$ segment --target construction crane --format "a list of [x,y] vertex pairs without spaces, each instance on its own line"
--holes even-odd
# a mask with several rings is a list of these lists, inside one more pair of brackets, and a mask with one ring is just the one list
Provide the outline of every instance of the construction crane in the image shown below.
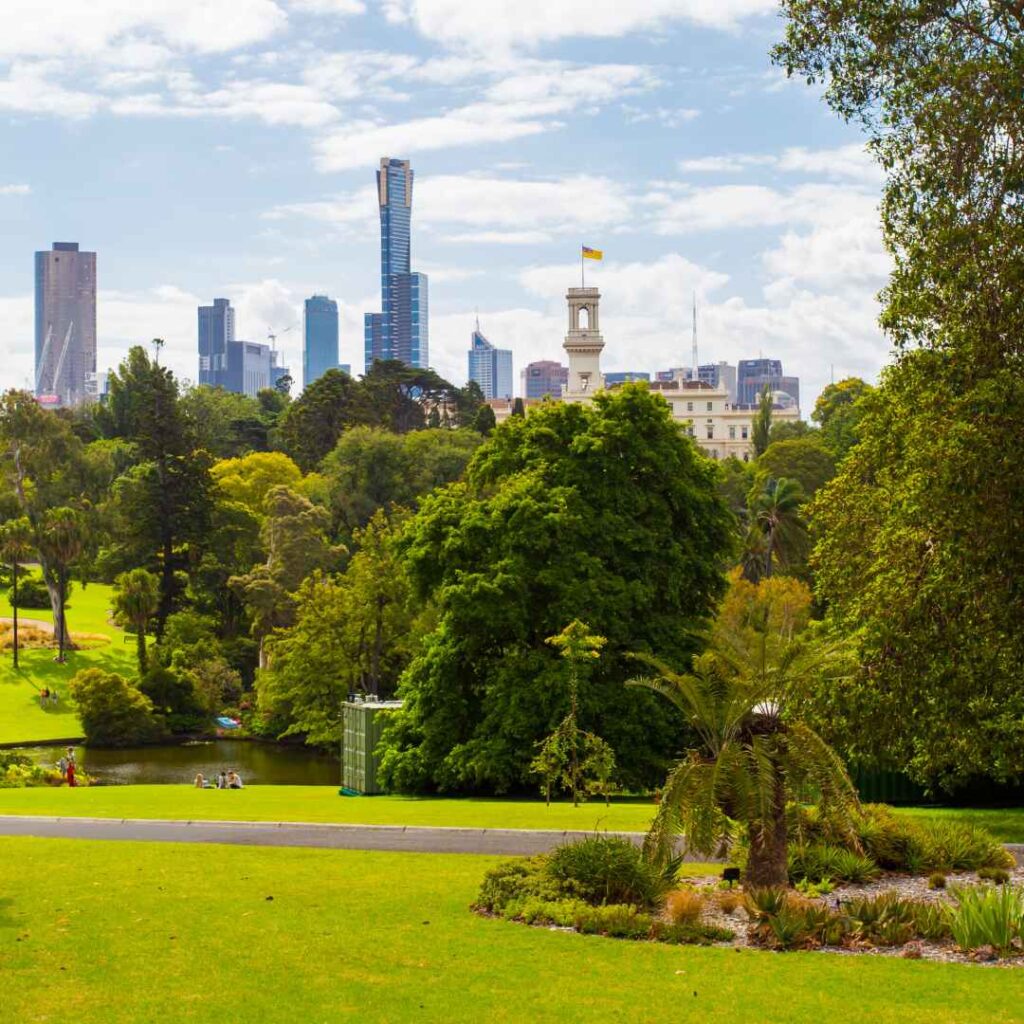
[[276,343],[278,336],[285,334],[292,330],[298,325],[293,324],[288,327],[278,331],[268,325],[267,332],[267,336],[272,353],[276,351]]

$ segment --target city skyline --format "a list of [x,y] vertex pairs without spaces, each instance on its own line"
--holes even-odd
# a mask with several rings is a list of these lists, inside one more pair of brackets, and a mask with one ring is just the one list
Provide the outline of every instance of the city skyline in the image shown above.
[[[33,286],[27,256],[58,238],[76,238],[100,255],[98,367],[113,367],[131,344],[166,338],[161,357],[183,379],[195,380],[195,309],[215,295],[231,295],[240,338],[264,339],[268,325],[299,323],[305,298],[323,291],[339,301],[340,362],[363,365],[363,312],[380,308],[379,217],[370,176],[381,155],[411,160],[416,172],[414,264],[431,278],[430,363],[460,384],[476,307],[497,344],[515,351],[516,368],[559,354],[564,289],[578,279],[579,244],[603,248],[606,260],[586,275],[603,293],[609,372],[688,364],[691,295],[701,304],[701,359],[735,362],[765,352],[799,374],[806,412],[827,380],[855,373],[874,379],[889,350],[876,325],[876,295],[889,266],[878,237],[879,176],[854,129],[834,120],[811,88],[787,81],[765,56],[780,28],[768,4],[714,9],[640,2],[598,19],[580,17],[574,0],[542,16],[527,4],[512,23],[481,2],[448,36],[426,0],[390,19],[375,6],[343,16],[339,6],[260,1],[281,15],[258,23],[248,3],[206,5],[232,13],[215,39],[182,16],[170,22],[152,8],[106,20],[99,0],[90,35],[47,32],[10,39],[0,53],[0,135],[5,156],[0,182],[0,312],[6,359],[0,386],[30,386],[34,372]],[[301,367],[301,334],[282,336],[283,362]],[[73,29],[83,13],[59,0],[49,8]],[[78,188],[67,188],[66,167],[75,166]]]

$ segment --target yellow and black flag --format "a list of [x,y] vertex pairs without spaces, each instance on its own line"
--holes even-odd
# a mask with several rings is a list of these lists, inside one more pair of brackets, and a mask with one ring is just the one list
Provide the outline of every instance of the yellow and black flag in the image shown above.
[[582,257],[588,259],[599,260],[603,260],[603,251],[598,249],[594,249],[586,246],[582,246]]

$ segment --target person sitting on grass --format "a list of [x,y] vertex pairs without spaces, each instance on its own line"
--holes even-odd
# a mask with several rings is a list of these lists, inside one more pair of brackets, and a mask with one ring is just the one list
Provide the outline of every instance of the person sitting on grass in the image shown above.
[[231,771],[228,775],[228,789],[244,789],[242,781],[237,772]]
[[209,785],[202,774],[203,773],[198,773],[195,778],[194,785],[195,788],[203,789],[208,788]]
[[217,781],[217,789],[224,789],[228,788],[228,777],[226,772],[222,770],[219,775]]

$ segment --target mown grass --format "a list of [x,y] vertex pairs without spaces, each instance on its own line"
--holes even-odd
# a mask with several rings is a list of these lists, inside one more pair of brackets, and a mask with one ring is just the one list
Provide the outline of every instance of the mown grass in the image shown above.
[[[0,652],[0,743],[35,742],[81,736],[81,727],[68,696],[68,681],[79,669],[95,667],[131,675],[135,669],[135,651],[133,643],[125,642],[126,634],[108,622],[112,587],[100,584],[74,587],[67,612],[69,627],[73,635],[77,632],[106,636],[110,642],[87,649],[69,652],[66,665],[58,665],[54,660],[54,651],[45,647],[20,651],[20,669],[15,673],[11,651]],[[38,693],[42,688],[55,688],[61,697],[57,708],[40,708]],[[20,609],[18,617],[53,622],[50,609]],[[7,592],[0,592],[0,617],[10,617],[12,613]]]
[[780,954],[635,943],[545,930],[476,917],[467,908],[491,859],[480,857],[0,838],[0,1018],[25,1023],[68,1019],[116,1024],[163,1021],[195,1024],[364,1021],[371,1022],[665,1022],[798,1024],[821,1019],[838,1024],[1000,1024],[1023,1019],[1024,973],[1014,970],[811,953]]
[[[613,801],[610,808],[598,801],[576,807],[561,801],[548,807],[540,800],[469,798],[449,799],[393,796],[341,797],[334,786],[253,786],[240,791],[199,791],[187,785],[100,786],[88,789],[40,789],[0,790],[0,814],[36,814],[73,816],[161,818],[176,820],[214,820],[291,821],[497,828],[523,828],[630,831],[645,831],[655,810],[650,801]],[[913,808],[896,811],[913,817],[964,821],[987,828],[1002,842],[1024,842],[1024,809],[992,810]]]

